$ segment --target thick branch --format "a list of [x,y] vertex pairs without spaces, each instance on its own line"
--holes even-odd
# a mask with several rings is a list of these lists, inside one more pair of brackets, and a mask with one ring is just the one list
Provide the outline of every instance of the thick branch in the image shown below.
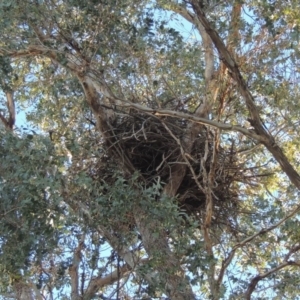
[[254,277],[251,281],[245,294],[245,298],[248,300],[252,299],[251,298],[251,295],[259,281],[267,277],[283,268],[287,266],[300,266],[300,261],[295,261],[289,260],[291,256],[291,255],[300,250],[300,245],[298,245],[294,247],[290,249],[290,250],[284,258],[284,262],[279,265],[276,267],[268,271],[263,274],[258,275]]
[[[294,216],[300,209],[300,205],[297,205],[292,212],[285,216],[285,217],[275,224],[267,228],[261,229],[260,231],[245,239],[241,242],[235,245],[230,252],[226,259],[223,261],[221,270],[218,278],[218,282],[222,282],[222,280],[224,273],[228,266],[231,262],[235,254],[236,250],[242,247],[257,237],[275,229],[285,222],[288,219]],[[285,260],[287,261],[292,253],[293,253],[299,250],[300,250],[300,246],[295,246],[297,247],[292,248],[292,252],[291,251],[286,255]]]
[[93,298],[97,292],[98,291],[103,287],[110,285],[117,281],[123,277],[129,274],[131,268],[126,264],[127,265],[122,266],[117,270],[114,271],[110,274],[104,277],[99,277],[93,278],[90,282],[88,287],[84,295],[83,299],[84,299],[88,300]]
[[8,125],[11,130],[12,130],[15,123],[15,105],[13,96],[13,92],[11,91],[7,91],[6,94],[7,102],[7,106],[9,114]]
[[258,232],[242,241],[234,246],[231,252],[235,251],[237,249],[242,247],[260,235],[266,234],[268,232],[278,227],[282,224],[288,219],[295,215],[300,209],[300,205],[298,205],[294,210],[285,217],[275,224],[267,228],[262,229]]
[[196,15],[191,12],[186,8],[182,5],[180,5],[174,2],[172,2],[163,5],[165,9],[172,10],[180,15],[189,22],[193,24],[198,30],[201,37],[205,55],[205,74],[206,90],[206,94],[205,101],[202,102],[196,114],[201,117],[205,117],[207,118],[209,114],[216,96],[217,95],[213,95],[214,87],[214,77],[213,79],[214,71],[214,60],[213,45],[212,41],[210,37],[201,23],[198,19]]
[[152,114],[158,116],[167,116],[179,118],[188,120],[196,123],[205,125],[220,129],[220,130],[231,131],[236,131],[241,133],[259,142],[265,141],[265,139],[257,134],[252,130],[248,130],[245,128],[238,125],[225,124],[220,122],[215,121],[181,112],[169,110],[159,109],[154,109],[147,107],[141,105],[136,103],[132,103],[128,101],[124,101],[117,104],[124,107],[133,108],[143,112]]
[[239,24],[241,20],[241,16],[242,2],[238,0],[236,0],[234,4],[233,4],[231,16],[230,25],[230,33],[228,37],[228,43],[227,43],[229,52],[230,51],[234,51],[233,50],[237,45],[239,45],[240,40],[239,35]]
[[255,276],[251,281],[245,294],[245,299],[250,300],[251,300],[251,296],[253,292],[259,281],[284,268],[288,266],[296,266],[294,265],[300,266],[300,262],[290,261],[286,261],[276,267],[260,275]]
[[0,113],[0,119],[4,125],[6,129],[13,130],[13,129],[15,122],[15,106],[14,102],[13,93],[12,91],[6,91],[6,99],[7,99],[6,103],[8,110],[8,119],[5,118],[1,112]]
[[178,3],[170,3],[169,6],[171,10],[179,14],[184,18],[191,23],[198,29],[199,33],[201,36],[205,52],[205,79],[208,83],[212,78],[214,70],[214,64],[213,45],[210,37],[205,30],[205,29],[202,24],[198,19],[196,15],[189,11],[184,7],[181,5],[176,4]]
[[78,286],[79,284],[79,277],[78,275],[79,265],[81,261],[81,252],[84,247],[84,245],[83,241],[81,241],[78,246],[75,250],[73,256],[73,260],[72,264],[69,269],[69,273],[71,278],[71,299],[74,300],[78,300],[80,299]]
[[254,99],[248,88],[246,83],[241,74],[238,66],[233,57],[226,47],[224,43],[216,31],[212,27],[205,15],[201,7],[197,1],[193,0],[192,2],[193,8],[206,31],[210,36],[218,51],[221,61],[225,64],[228,69],[231,76],[237,83],[240,92],[245,101],[247,107],[252,119],[252,125],[255,129],[256,133],[264,139],[263,143],[266,147],[269,150],[280,165],[282,169],[287,175],[293,184],[300,190],[300,176],[289,162],[288,158],[285,155],[280,147],[276,143],[273,137],[267,130],[262,122],[257,108],[254,102]]

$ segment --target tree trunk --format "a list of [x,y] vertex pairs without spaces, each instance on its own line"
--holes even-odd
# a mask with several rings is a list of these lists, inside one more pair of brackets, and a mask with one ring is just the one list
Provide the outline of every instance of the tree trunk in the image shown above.
[[181,267],[180,262],[169,247],[164,229],[159,221],[147,213],[146,210],[141,207],[137,207],[134,212],[136,224],[140,233],[141,234],[144,246],[149,256],[152,260],[158,273],[157,276],[158,286],[162,287],[170,298],[173,300],[191,300],[195,299],[191,286],[185,277],[185,272]]

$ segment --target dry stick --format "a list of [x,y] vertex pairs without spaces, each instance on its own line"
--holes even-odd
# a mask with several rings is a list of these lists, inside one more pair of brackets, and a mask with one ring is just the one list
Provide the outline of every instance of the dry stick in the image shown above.
[[263,139],[262,142],[268,150],[269,150],[280,165],[282,169],[287,175],[293,184],[300,190],[300,177],[287,158],[280,147],[276,143],[273,137],[267,130],[262,122],[257,108],[254,102],[254,98],[248,88],[247,85],[240,72],[239,67],[221,39],[218,33],[214,30],[209,22],[206,17],[204,12],[197,1],[192,1],[192,5],[197,15],[199,20],[212,40],[219,53],[220,59],[226,66],[228,68],[230,76],[236,81],[240,92],[245,101],[246,105],[248,109],[252,119],[251,121],[252,125],[255,129],[256,134],[260,136]]
[[[161,121],[163,125],[179,146],[181,151],[182,156],[189,168],[198,187],[205,195],[209,194],[210,199],[208,200],[207,207],[207,214],[204,225],[203,224],[204,237],[207,251],[209,255],[213,256],[213,252],[211,239],[208,231],[210,224],[212,213],[212,192],[210,186],[208,190],[202,187],[196,175],[194,170],[189,161],[180,141],[163,121]],[[216,283],[218,283],[214,280],[215,268],[215,263],[213,259],[210,268],[210,272],[209,276],[210,284],[215,292],[217,287]],[[209,179],[210,178],[206,178],[212,174],[206,175],[205,162],[207,158],[208,154],[208,144],[206,145],[205,158],[201,162],[203,172],[205,173],[206,180],[209,186]]]
[[174,140],[176,141],[180,148],[182,156],[190,170],[197,185],[200,190],[204,193],[205,193],[205,189],[203,188],[198,180],[194,170],[190,163],[182,146],[180,141],[173,133],[166,124],[162,121],[161,122],[165,128]]

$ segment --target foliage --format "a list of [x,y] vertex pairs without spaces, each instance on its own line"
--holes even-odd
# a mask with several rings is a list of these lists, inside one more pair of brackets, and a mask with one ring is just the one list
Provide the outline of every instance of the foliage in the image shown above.
[[299,227],[299,125],[299,1],[260,1],[145,1],[46,0],[32,1],[7,0],[0,2],[0,201],[0,293],[4,299],[179,299],[297,299],[300,290],[299,273],[300,260]]

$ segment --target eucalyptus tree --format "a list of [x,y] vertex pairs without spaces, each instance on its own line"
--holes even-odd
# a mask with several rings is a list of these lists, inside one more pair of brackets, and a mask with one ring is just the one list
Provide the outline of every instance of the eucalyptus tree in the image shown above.
[[[208,299],[295,298],[299,293],[299,207],[298,198],[300,185],[298,148],[299,88],[298,84],[300,7],[297,1],[265,1],[139,1],[52,0],[30,1],[7,0],[1,2],[0,76],[1,96],[1,163],[0,167],[1,213],[1,293],[4,298],[27,299],[162,299]],[[27,123],[15,125],[17,120],[25,117]]]

